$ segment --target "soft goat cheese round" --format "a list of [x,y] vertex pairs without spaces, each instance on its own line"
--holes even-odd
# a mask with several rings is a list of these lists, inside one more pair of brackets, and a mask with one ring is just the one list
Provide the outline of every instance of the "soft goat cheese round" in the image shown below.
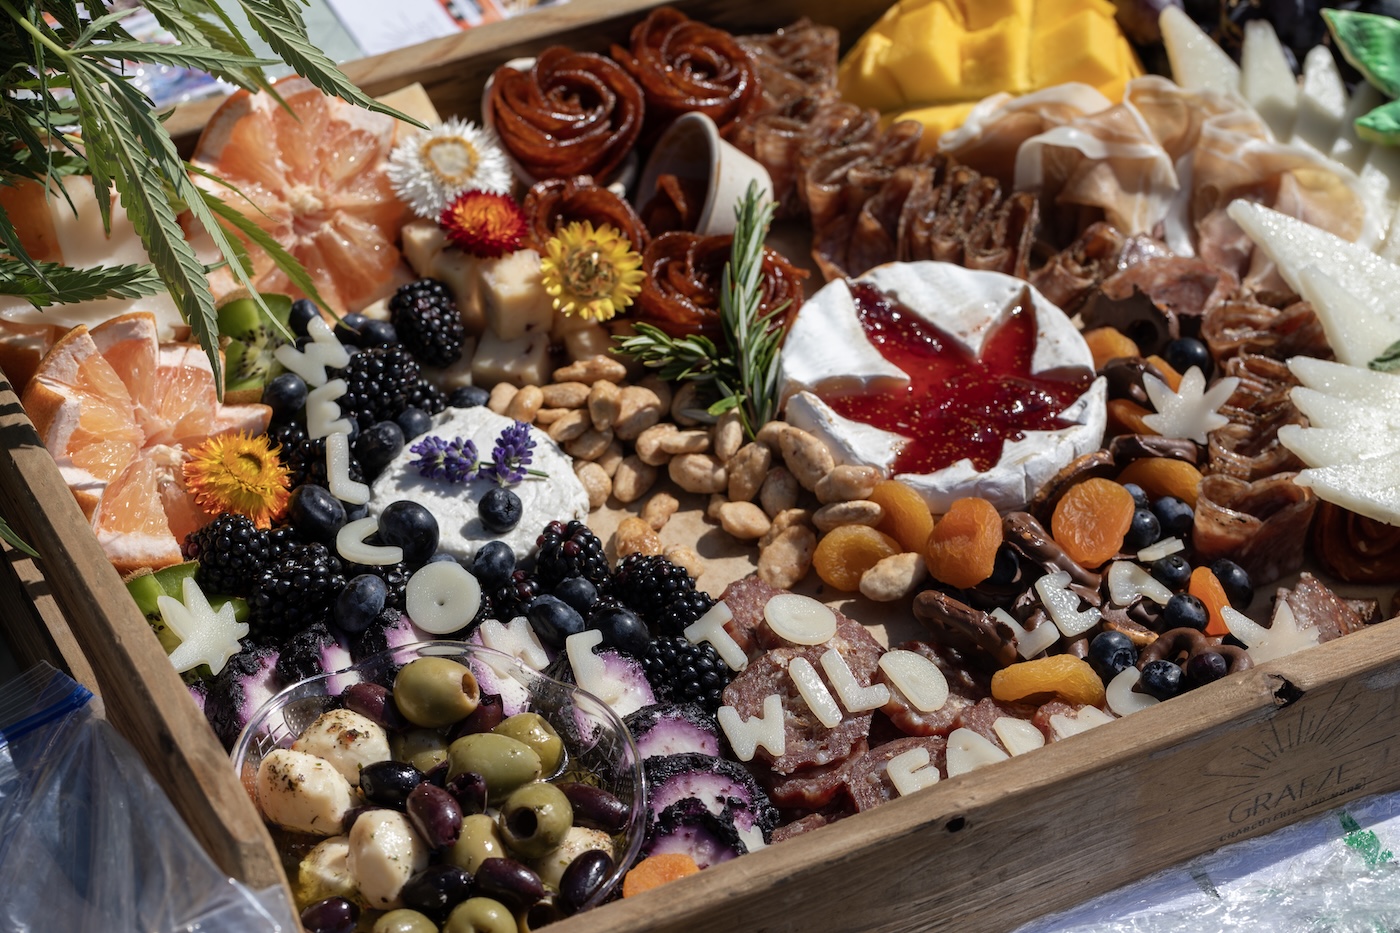
[[538,537],[548,521],[585,519],[590,509],[587,494],[574,473],[571,460],[549,436],[531,426],[530,433],[535,442],[530,468],[544,472],[547,478],[529,476],[511,488],[522,501],[523,515],[516,527],[503,535],[486,530],[479,517],[479,501],[494,484],[485,480],[457,483],[423,477],[412,464],[421,457],[410,449],[427,436],[438,436],[449,442],[458,437],[473,441],[482,461],[490,463],[491,452],[503,430],[515,422],[481,407],[466,409],[450,409],[435,418],[433,427],[424,436],[411,440],[373,483],[368,513],[375,518],[392,502],[407,499],[421,503],[439,521],[440,550],[460,560],[469,560],[480,546],[491,540],[504,540],[521,560],[533,551]]
[[[853,296],[845,280],[829,283],[801,307],[781,353],[781,382],[787,422],[823,439],[839,463],[875,466],[889,473],[906,438],[838,415],[816,393],[841,394],[882,393],[909,383],[908,376],[881,355],[861,329]],[[1073,425],[1054,431],[1025,431],[1022,440],[1005,442],[1000,460],[989,471],[977,471],[968,458],[930,474],[900,474],[898,478],[919,492],[935,514],[946,512],[957,498],[977,496],[988,499],[1000,510],[1024,508],[1039,488],[1076,457],[1100,447],[1106,424],[1106,381],[1100,378],[1060,415]],[[995,272],[970,270],[944,262],[916,262],[881,265],[859,278],[898,300],[913,312],[978,352],[988,331],[1028,285],[1022,280]],[[1057,306],[1031,287],[1038,329],[1032,372],[1067,366],[1093,367],[1092,356],[1077,328]]]

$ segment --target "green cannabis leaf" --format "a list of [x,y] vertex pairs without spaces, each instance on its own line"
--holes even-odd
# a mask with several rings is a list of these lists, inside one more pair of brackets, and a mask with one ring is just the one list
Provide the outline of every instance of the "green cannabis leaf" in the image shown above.
[[263,249],[299,288],[321,304],[310,278],[297,261],[246,218],[197,187],[149,99],[131,82],[124,60],[204,70],[243,89],[273,91],[263,69],[279,60],[255,56],[222,3],[237,3],[255,30],[280,59],[321,90],[357,105],[422,125],[360,92],[308,38],[297,0],[145,0],[144,6],[179,42],[173,45],[136,41],[121,24],[132,10],[111,10],[100,0],[0,0],[0,129],[11,143],[0,150],[0,186],[28,179],[45,185],[50,195],[68,198],[63,179],[74,174],[90,174],[105,230],[111,231],[111,195],[114,190],[150,258],[150,265],[79,269],[35,261],[27,252],[10,217],[0,208],[0,293],[23,296],[37,307],[108,297],[130,297],[167,289],[209,357],[221,393],[223,385],[215,307],[205,268],[186,239],[178,214],[187,209],[261,310],[279,327],[252,283],[239,233]]

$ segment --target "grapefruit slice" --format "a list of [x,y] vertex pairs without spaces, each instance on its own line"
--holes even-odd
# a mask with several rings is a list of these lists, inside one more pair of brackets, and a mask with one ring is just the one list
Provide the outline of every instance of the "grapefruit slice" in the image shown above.
[[160,344],[155,316],[139,312],[122,315],[90,329],[80,325],[61,337],[44,357],[21,400],[115,567],[124,574],[145,567],[156,569],[181,561],[180,541],[210,519],[196,505],[182,478],[185,449],[213,434],[234,430],[265,432],[271,410],[262,405],[223,406],[217,402],[213,372],[201,347],[190,343]]
[[[395,241],[410,213],[393,192],[385,169],[400,125],[394,118],[370,112],[325,94],[300,77],[278,81],[277,89],[292,110],[290,114],[266,94],[234,93],[213,115],[198,143],[192,162],[233,184],[246,198],[199,175],[194,182],[211,191],[260,226],[303,264],[318,290],[337,313],[356,311],[390,294],[406,276]],[[261,291],[301,295],[265,252],[250,244],[255,285]],[[225,272],[210,279],[216,293],[232,289],[233,278]]]

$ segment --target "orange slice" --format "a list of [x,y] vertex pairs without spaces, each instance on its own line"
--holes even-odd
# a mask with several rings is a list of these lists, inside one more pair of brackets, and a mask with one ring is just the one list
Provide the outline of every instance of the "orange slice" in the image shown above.
[[[248,199],[197,175],[195,181],[256,222],[304,265],[321,294],[338,314],[358,310],[391,293],[405,277],[395,240],[409,213],[393,191],[385,171],[400,123],[392,118],[365,110],[324,94],[300,77],[279,81],[276,88],[293,112],[289,113],[266,94],[234,93],[214,114],[197,144],[193,162],[237,187]],[[300,295],[264,251],[250,245],[256,286],[261,291]],[[226,275],[210,280],[217,292],[231,288],[233,279]]]

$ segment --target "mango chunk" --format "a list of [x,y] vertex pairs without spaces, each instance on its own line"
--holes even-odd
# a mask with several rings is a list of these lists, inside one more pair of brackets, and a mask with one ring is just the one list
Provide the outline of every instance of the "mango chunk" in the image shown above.
[[1014,18],[1001,21],[989,28],[966,34],[960,44],[962,60],[962,85],[958,98],[979,98],[1002,91],[1020,94],[1032,89],[1028,40],[1028,19]]
[[1032,8],[1038,5],[1038,0],[963,0],[960,4],[963,14],[963,22],[967,31],[976,32],[997,27],[1005,21],[1014,18],[1026,23],[1031,22]]
[[889,45],[884,56],[889,72],[900,89],[903,101],[932,103],[957,100],[965,95],[962,84],[960,39],[963,35],[946,5],[932,4],[903,17],[900,37]]
[[1079,82],[1096,87],[1114,80],[1119,71],[1118,45],[1121,35],[1113,19],[1103,17],[1096,10],[1086,9],[1054,26],[1033,34],[1030,57],[1032,75],[1038,88],[1069,82]]

